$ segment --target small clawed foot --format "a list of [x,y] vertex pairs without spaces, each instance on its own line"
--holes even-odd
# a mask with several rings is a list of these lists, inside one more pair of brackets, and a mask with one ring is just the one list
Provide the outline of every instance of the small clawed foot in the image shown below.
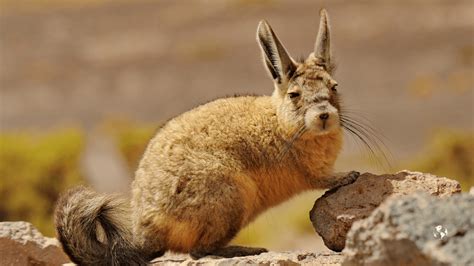
[[262,253],[268,252],[268,250],[264,248],[245,247],[237,246],[228,246],[216,250],[211,252],[191,252],[190,254],[191,258],[196,260],[209,255],[227,258],[239,257],[248,256],[258,255]]
[[190,252],[189,256],[190,254],[190,256],[193,260],[197,260],[208,255],[207,253],[201,252]]
[[234,257],[238,257],[249,256],[258,255],[262,253],[268,252],[268,250],[264,248],[249,247],[233,246],[229,246],[225,248],[224,248],[219,252],[219,256],[230,258]]
[[356,171],[352,171],[348,173],[347,178],[348,183],[345,185],[349,184],[352,184],[353,183],[357,180],[360,175],[360,172]]
[[344,186],[354,183],[358,178],[360,176],[360,172],[355,171],[351,171],[347,173],[334,188],[338,188]]

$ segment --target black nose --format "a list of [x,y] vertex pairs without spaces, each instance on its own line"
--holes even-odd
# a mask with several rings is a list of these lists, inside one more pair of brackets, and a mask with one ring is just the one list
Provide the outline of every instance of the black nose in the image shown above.
[[319,117],[321,120],[327,120],[329,116],[329,114],[327,113],[322,113],[324,114],[320,114]]

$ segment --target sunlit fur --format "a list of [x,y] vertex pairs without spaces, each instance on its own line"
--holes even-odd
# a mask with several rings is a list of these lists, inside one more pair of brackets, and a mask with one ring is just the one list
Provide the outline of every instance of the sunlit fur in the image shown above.
[[[265,249],[227,248],[225,247],[240,230],[264,211],[306,190],[318,188],[328,188],[347,183],[347,176],[333,174],[333,167],[342,145],[342,130],[340,126],[338,95],[333,89],[336,82],[331,76],[329,40],[329,29],[327,13],[322,10],[317,49],[304,62],[296,63],[285,50],[267,22],[260,22],[257,32],[257,40],[261,48],[265,66],[274,82],[276,88],[271,96],[244,96],[219,99],[193,109],[178,116],[166,123],[151,140],[140,162],[132,185],[131,208],[128,213],[118,217],[113,211],[114,205],[105,197],[93,193],[88,190],[80,190],[67,194],[60,200],[56,209],[56,223],[58,235],[70,257],[80,264],[123,265],[132,264],[125,258],[132,258],[135,264],[142,264],[136,256],[142,256],[145,260],[161,255],[166,251],[189,252],[195,259],[210,254],[226,256],[252,255],[262,253]],[[107,237],[101,241],[96,239],[97,224],[102,227]],[[131,221],[132,238],[121,225],[128,224],[120,220]],[[327,121],[323,122],[319,116],[327,112]],[[298,97],[290,98],[290,93],[300,92]]]
[[276,110],[281,106],[275,106],[271,97],[248,97],[220,99],[205,105],[184,114],[169,122],[150,143],[140,164],[133,186],[133,208],[139,215],[134,215],[136,235],[141,235],[146,244],[148,238],[159,236],[163,248],[183,252],[191,252],[197,249],[215,248],[215,245],[225,245],[243,227],[263,211],[303,191],[317,187],[317,183],[332,173],[332,167],[341,147],[341,130],[334,130],[316,137],[298,138],[284,157],[279,157],[297,128],[291,124],[282,124]]

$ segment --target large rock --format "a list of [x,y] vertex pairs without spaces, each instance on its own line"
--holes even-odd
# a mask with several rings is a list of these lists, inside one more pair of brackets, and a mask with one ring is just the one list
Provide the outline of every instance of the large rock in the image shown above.
[[342,255],[335,253],[321,253],[319,254],[307,252],[270,252],[266,253],[263,253],[257,256],[239,257],[231,258],[205,257],[195,261],[186,255],[178,255],[168,254],[152,261],[153,265],[167,266],[168,265],[205,266],[226,266],[249,265],[327,265],[341,265],[343,259]]
[[0,222],[0,265],[61,265],[70,261],[68,258],[63,252],[58,242],[55,238],[51,238],[45,237],[29,223],[25,222]]
[[366,219],[355,222],[348,234],[347,245],[342,253],[346,256],[342,265],[469,265],[474,265],[474,196],[466,193],[464,194],[442,199],[425,194],[415,194],[410,196],[389,198]]
[[314,206],[310,213],[310,218],[316,231],[323,239],[326,246],[335,251],[341,251],[344,247],[347,233],[355,221],[368,217],[372,212],[376,208],[388,197],[392,195],[398,196],[411,194],[418,191],[422,191],[432,195],[443,197],[449,196],[455,193],[460,193],[461,189],[458,182],[447,178],[416,172],[402,171],[395,174],[376,175],[368,173],[361,175],[354,183],[327,192],[315,202]]

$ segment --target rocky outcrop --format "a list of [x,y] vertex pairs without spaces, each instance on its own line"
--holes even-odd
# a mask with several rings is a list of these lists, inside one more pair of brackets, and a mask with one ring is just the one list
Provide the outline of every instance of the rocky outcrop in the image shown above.
[[63,252],[59,245],[58,241],[54,238],[45,237],[29,223],[25,222],[0,222],[0,254],[1,265],[61,265],[70,261],[68,258]]
[[461,195],[441,199],[425,194],[418,194],[402,197],[391,197],[378,208],[366,219],[355,222],[348,234],[346,247],[342,253],[346,256],[342,265],[460,265],[474,265],[474,196],[466,193]]
[[[416,265],[474,265],[474,259],[471,250],[474,250],[474,188],[470,193],[460,194],[460,186],[456,181],[423,173],[403,171],[392,175],[375,175],[367,173],[360,176],[354,183],[328,191],[324,196],[317,200],[309,215],[318,233],[322,235],[326,245],[335,250],[340,250],[348,243],[342,254],[334,253],[288,252],[270,252],[255,256],[231,258],[206,257],[199,260],[192,260],[188,255],[168,254],[153,261],[153,265],[334,265]],[[56,239],[44,237],[31,224],[24,222],[0,222],[0,265],[60,265],[69,261]]]
[[[0,265],[9,265],[13,266],[20,265],[62,265],[68,263],[67,265],[76,265],[69,262],[68,257],[63,252],[58,241],[54,238],[45,237],[29,223],[25,222],[0,222]],[[224,265],[228,266],[237,265],[340,265],[343,259],[342,254],[332,253],[320,253],[300,252],[296,251],[294,252],[274,252],[264,253],[258,256],[254,256],[235,258],[206,257],[199,260],[192,260],[189,255],[181,254],[168,254],[153,261],[151,265]]]
[[368,173],[363,174],[353,183],[327,192],[315,202],[314,206],[310,213],[310,218],[315,229],[322,238],[327,247],[335,251],[341,251],[344,247],[347,233],[355,221],[368,217],[388,196],[398,196],[411,194],[420,191],[440,197],[446,197],[461,191],[460,186],[458,182],[447,178],[416,172],[402,171],[395,174],[376,175]]
[[181,265],[192,266],[196,265],[209,266],[220,266],[255,265],[329,265],[341,265],[343,258],[342,254],[334,253],[319,253],[301,252],[295,251],[297,252],[273,252],[263,253],[257,256],[240,257],[232,258],[205,257],[195,261],[186,255],[169,255],[153,260],[154,265]]

